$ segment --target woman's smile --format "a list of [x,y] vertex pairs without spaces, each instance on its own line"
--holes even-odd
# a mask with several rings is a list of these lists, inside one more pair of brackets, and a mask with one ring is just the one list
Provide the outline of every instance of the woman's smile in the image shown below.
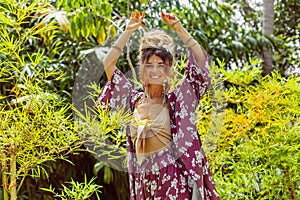
[[152,79],[158,79],[162,77],[157,75],[153,75],[149,77]]
[[149,57],[148,61],[144,64],[146,79],[149,79],[145,81],[149,83],[150,84],[163,84],[164,81],[167,77],[166,68],[168,67],[159,56],[155,55],[153,55]]

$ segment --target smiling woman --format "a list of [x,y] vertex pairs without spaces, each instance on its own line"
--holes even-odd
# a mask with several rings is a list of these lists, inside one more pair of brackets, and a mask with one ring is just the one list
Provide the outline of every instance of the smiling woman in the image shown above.
[[219,199],[213,183],[211,175],[195,123],[195,110],[200,100],[210,85],[210,78],[208,68],[208,57],[203,49],[184,28],[180,22],[174,15],[162,12],[161,16],[164,23],[173,28],[182,40],[189,48],[189,61],[187,67],[187,75],[174,91],[169,91],[168,79],[173,78],[173,69],[174,58],[172,54],[173,43],[171,37],[162,31],[152,31],[145,34],[141,41],[140,52],[140,76],[143,83],[143,92],[135,91],[122,72],[116,68],[117,59],[133,31],[139,27],[144,17],[144,12],[141,16],[137,10],[132,15],[123,33],[105,57],[103,63],[109,81],[104,87],[97,102],[99,106],[110,107],[112,111],[124,106],[133,112],[135,119],[127,129],[128,170],[130,185],[130,199],[142,200],[147,199],[199,199],[203,200],[210,199]]
[[[156,84],[158,86],[163,86],[167,84],[168,80],[168,79],[173,77],[172,68],[173,60],[173,56],[170,52],[165,49],[153,44],[151,45],[153,46],[142,49],[141,48],[142,56],[141,54],[140,72],[140,76],[143,83],[143,87],[146,88],[150,85]],[[165,34],[164,32],[160,31],[152,31],[155,33]],[[144,38],[146,37],[145,35]]]

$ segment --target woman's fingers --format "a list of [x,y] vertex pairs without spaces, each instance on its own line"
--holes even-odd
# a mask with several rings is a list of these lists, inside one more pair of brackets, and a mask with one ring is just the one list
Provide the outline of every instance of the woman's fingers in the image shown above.
[[142,16],[141,13],[137,10],[135,11],[133,11],[131,15],[131,18],[134,18],[140,20],[140,19],[143,20],[145,16],[145,11],[142,12]]
[[135,10],[137,11],[133,11],[131,15],[131,18],[137,18],[137,12],[139,11]]
[[166,14],[166,15],[170,20],[174,20],[175,18],[176,17],[172,14]]
[[176,19],[175,15],[169,13],[165,13],[162,11],[161,10],[161,15],[163,20],[176,20]]
[[142,15],[142,19],[144,19],[145,15],[145,11],[143,11]]

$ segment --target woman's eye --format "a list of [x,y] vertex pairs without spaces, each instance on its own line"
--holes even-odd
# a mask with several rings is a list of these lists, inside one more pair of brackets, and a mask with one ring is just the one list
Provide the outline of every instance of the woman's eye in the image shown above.
[[[155,65],[148,64],[144,66],[146,67],[144,68],[149,69],[154,69],[155,68]],[[163,64],[158,64],[160,65],[156,65],[156,68],[159,69],[164,69],[166,66]]]
[[145,65],[145,68],[150,69],[154,67],[153,65]]

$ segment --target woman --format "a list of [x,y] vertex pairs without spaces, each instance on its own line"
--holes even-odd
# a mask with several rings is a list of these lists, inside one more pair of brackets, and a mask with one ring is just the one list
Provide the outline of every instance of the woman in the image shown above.
[[195,123],[195,110],[199,101],[209,86],[210,80],[208,69],[208,58],[205,52],[186,30],[174,15],[168,13],[160,12],[163,22],[174,29],[178,35],[189,49],[189,61],[187,66],[188,72],[180,85],[173,91],[169,91],[168,80],[173,77],[172,72],[173,59],[172,50],[172,38],[162,31],[153,31],[145,34],[141,41],[140,76],[143,83],[144,92],[134,91],[130,83],[116,67],[117,60],[121,53],[123,48],[133,32],[140,26],[145,15],[137,11],[132,14],[125,30],[104,58],[103,63],[108,80],[99,97],[98,102],[104,106],[109,105],[113,110],[125,106],[133,112],[136,122],[131,124],[127,129],[128,170],[129,174],[131,199],[174,199],[178,200],[189,199],[219,199],[213,183],[210,172]]

